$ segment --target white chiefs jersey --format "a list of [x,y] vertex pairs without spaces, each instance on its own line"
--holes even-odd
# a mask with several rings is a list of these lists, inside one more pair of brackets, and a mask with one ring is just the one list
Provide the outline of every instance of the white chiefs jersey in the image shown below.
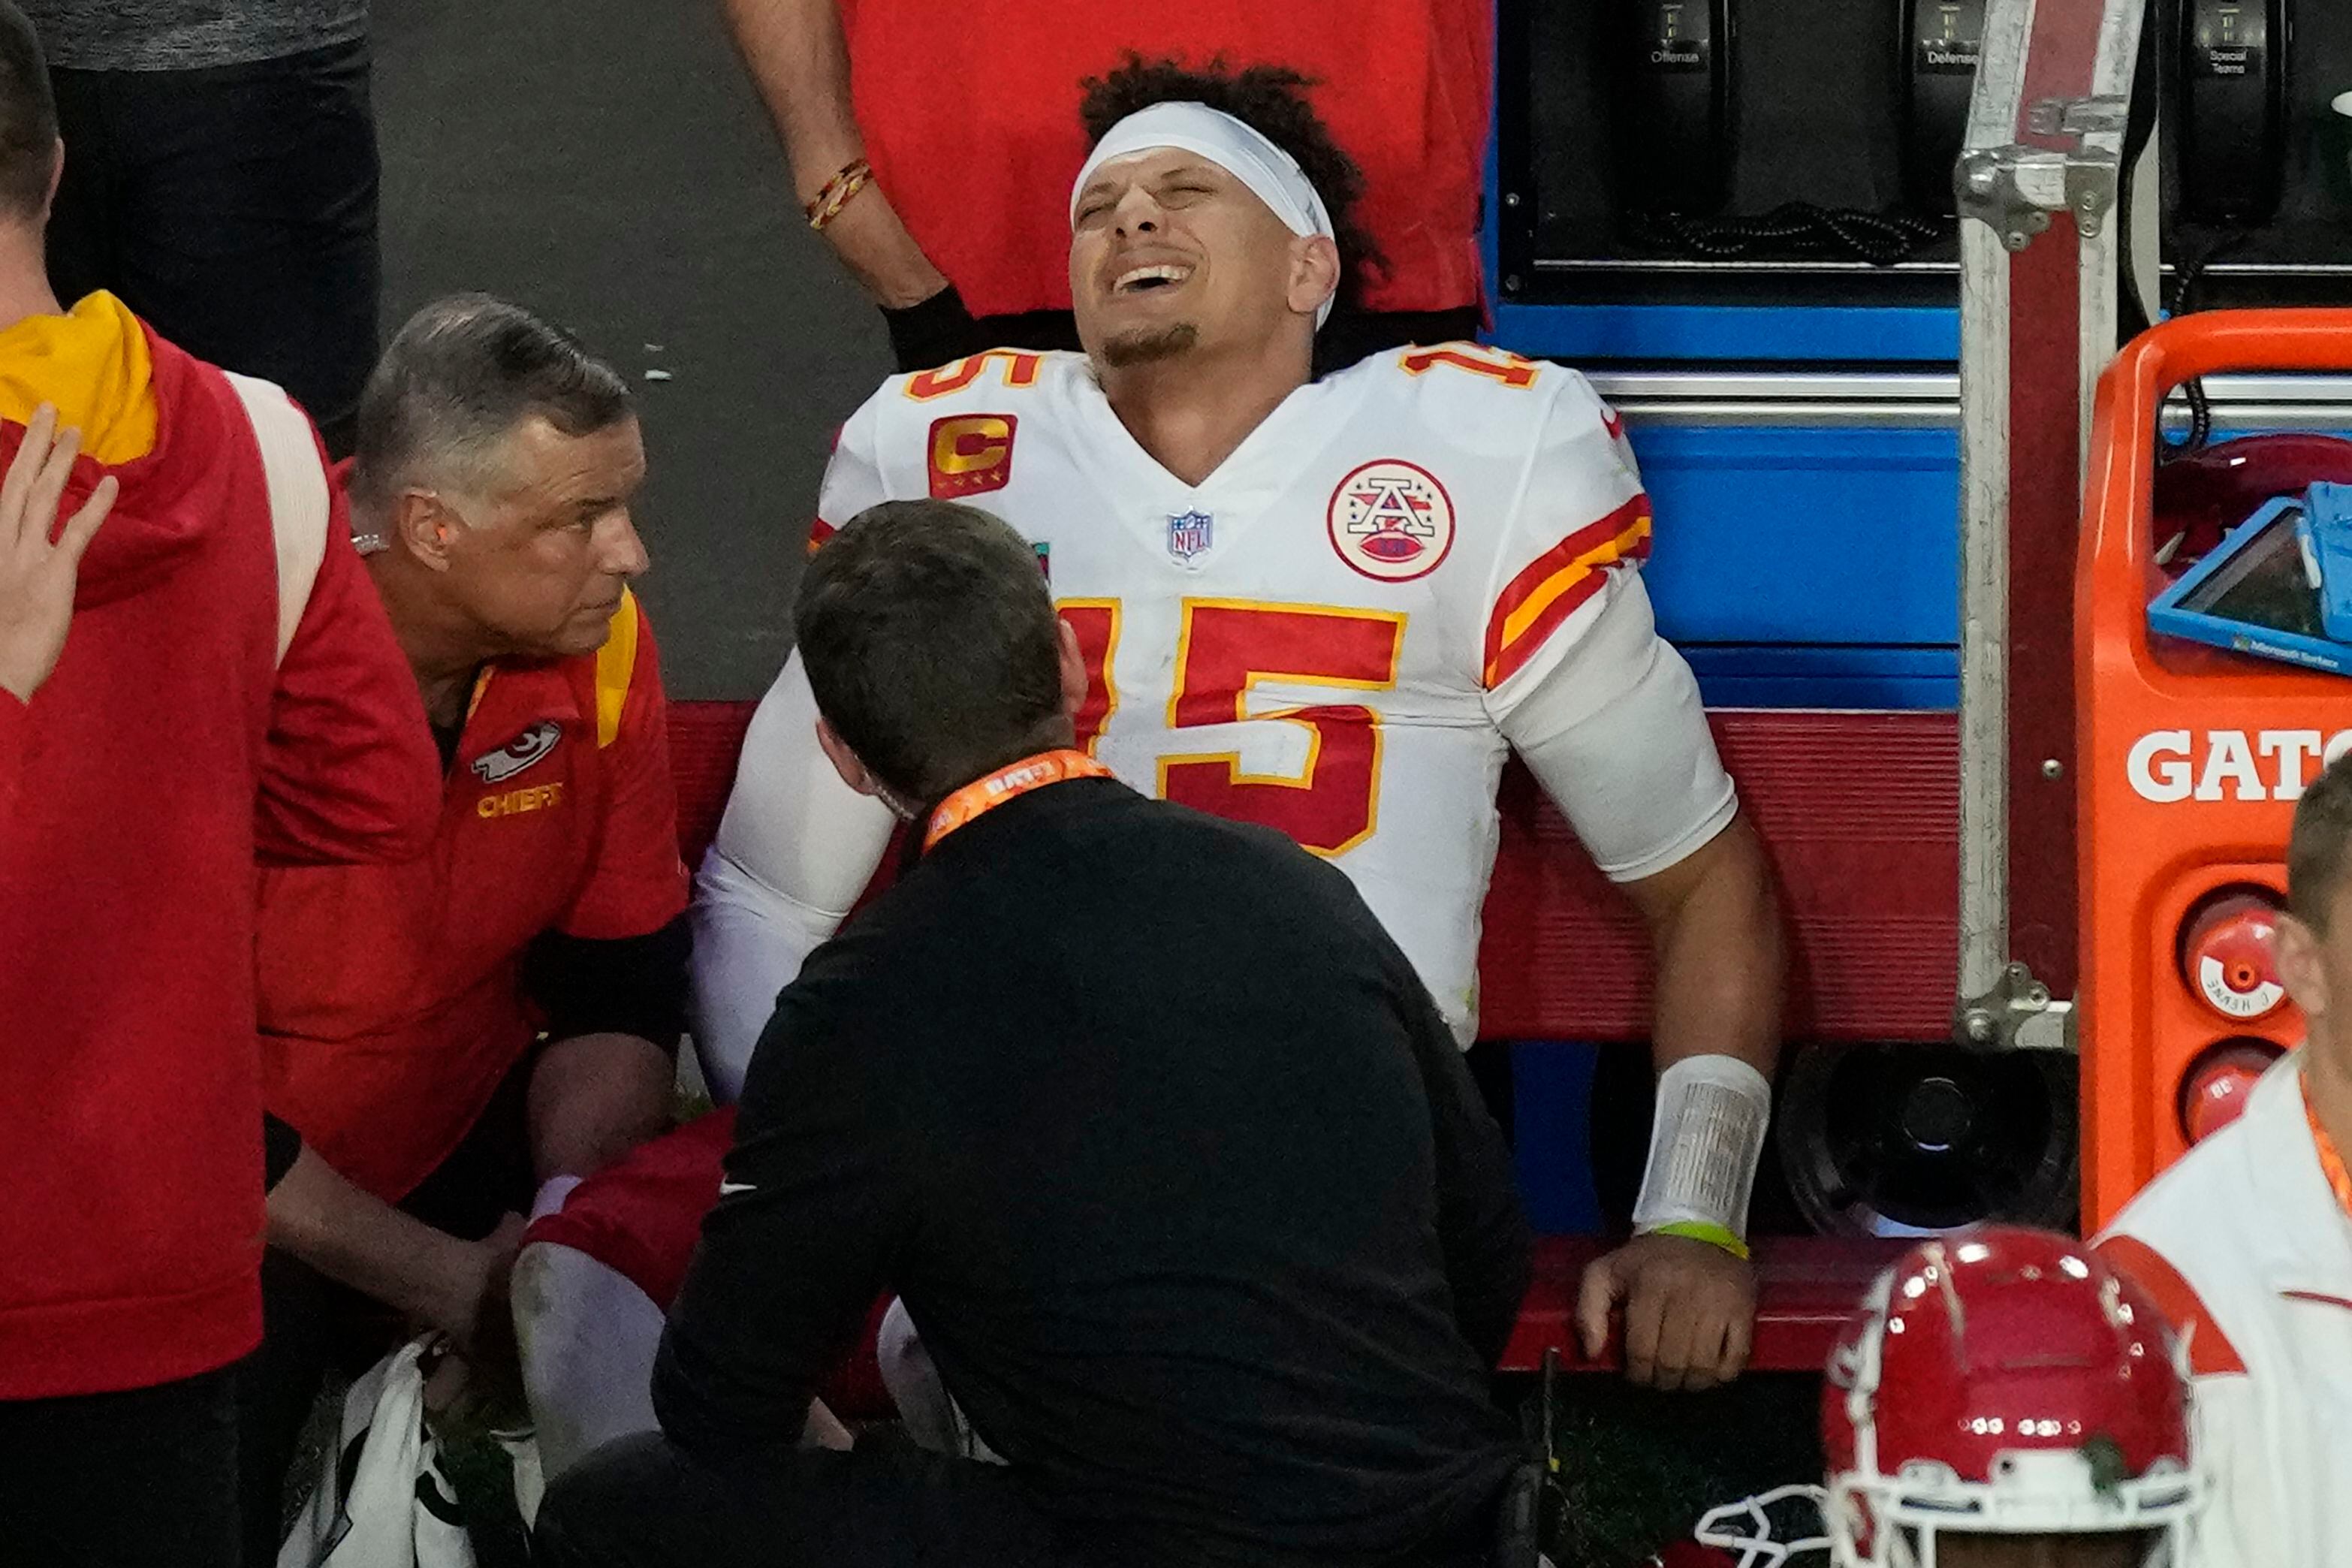
[[2131,1202],[2096,1244],[2103,1257],[2140,1282],[2189,1340],[2195,1438],[2215,1488],[2197,1536],[2199,1568],[2315,1568],[2352,1562],[2352,1194],[2338,1198],[2307,1112],[2300,1050],[2274,1064],[2257,1083],[2239,1121],[2195,1146]]
[[[927,496],[966,502],[999,515],[1029,539],[1091,667],[1078,742],[1134,786],[1217,815],[1273,826],[1342,868],[1409,956],[1465,1043],[1475,1031],[1480,916],[1497,840],[1495,787],[1522,708],[1547,689],[1541,728],[1561,729],[1654,679],[1661,658],[1681,676],[1654,747],[1680,754],[1663,798],[1654,773],[1594,771],[1562,800],[1605,871],[1623,880],[1663,869],[1722,827],[1735,807],[1685,667],[1655,634],[1633,565],[1649,552],[1650,509],[1618,421],[1577,373],[1472,344],[1390,352],[1293,393],[1199,486],[1173,477],[1139,446],[1113,411],[1084,355],[999,352],[887,382],[844,427],[822,491],[817,540],[880,500]],[[1633,635],[1588,664],[1577,651],[1607,612]]]
[[[939,497],[990,510],[1028,538],[1093,668],[1078,740],[1131,785],[1215,813],[1279,827],[1347,872],[1421,974],[1465,1045],[1475,1038],[1479,921],[1498,836],[1495,787],[1507,751],[1518,750],[1607,875],[1631,880],[1669,868],[1721,831],[1737,810],[1687,666],[1657,635],[1638,573],[1652,525],[1633,460],[1614,417],[1576,373],[1468,344],[1389,353],[1292,393],[1202,484],[1184,484],[1141,448],[1110,407],[1084,356],[999,351],[886,384],[844,426],[821,495],[816,542],[883,500]],[[889,815],[838,781],[814,741],[815,705],[796,655],[761,703],[695,902],[695,1041],[715,1095],[731,1099],[779,990],[845,914],[886,848]]]

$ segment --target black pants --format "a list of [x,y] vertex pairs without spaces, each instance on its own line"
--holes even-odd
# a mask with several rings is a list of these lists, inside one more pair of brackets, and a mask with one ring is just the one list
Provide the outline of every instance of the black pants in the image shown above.
[[[322,1276],[289,1254],[272,1248],[263,1255],[264,1342],[242,1366],[236,1393],[238,1477],[247,1568],[271,1568],[282,1542],[286,1478],[305,1424],[331,1367],[362,1372],[401,1340],[406,1328],[389,1309]],[[529,1079],[535,1053],[511,1071],[461,1145],[398,1206],[435,1228],[470,1241],[489,1236],[508,1212],[527,1212],[534,1189],[525,1115]]]
[[923,1451],[905,1443],[865,1444],[850,1454],[813,1450],[766,1453],[719,1468],[695,1463],[656,1433],[614,1441],[561,1478],[549,1491],[538,1517],[532,1551],[536,1568],[694,1568],[739,1563],[772,1568],[1073,1568],[1080,1562],[1004,1468]]
[[[997,347],[1075,350],[1080,347],[1070,311],[1045,311],[973,318],[952,287],[916,306],[883,311],[899,372],[925,370]],[[1376,353],[1403,345],[1474,339],[1480,327],[1481,313],[1475,306],[1448,311],[1378,313],[1338,311],[1317,338],[1314,374],[1320,375],[1344,369]]]
[[0,1564],[37,1568],[234,1568],[239,1551],[235,1366],[173,1383],[135,1391],[0,1403]]
[[[902,1441],[864,1442],[853,1453],[779,1449],[714,1468],[693,1461],[657,1433],[614,1440],[557,1480],[542,1503],[532,1542],[534,1568],[714,1568],[720,1564],[781,1568],[1143,1568],[1157,1563],[1194,1561],[1191,1552],[1157,1551],[1150,1541],[1075,1541],[1030,1501],[1020,1479],[1003,1467],[929,1452]],[[1406,1559],[1417,1568],[1492,1568],[1491,1527],[1482,1521],[1465,1542]]]
[[379,163],[370,98],[369,50],[364,39],[267,61],[180,72],[52,71],[67,163],[48,233],[49,274],[58,294],[69,303],[96,289],[110,289],[168,339],[203,360],[282,384],[314,417],[337,456],[347,454],[361,390],[376,357],[381,268],[378,239]]

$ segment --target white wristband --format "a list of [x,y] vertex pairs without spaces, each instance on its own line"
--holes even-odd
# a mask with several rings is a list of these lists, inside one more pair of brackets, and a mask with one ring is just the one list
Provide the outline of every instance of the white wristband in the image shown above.
[[1717,1228],[1744,1240],[1755,1174],[1761,1157],[1770,1107],[1770,1084],[1757,1068],[1738,1058],[1704,1054],[1675,1061],[1659,1078],[1651,1143],[1642,1189],[1632,1217],[1637,1234],[1672,1226]]

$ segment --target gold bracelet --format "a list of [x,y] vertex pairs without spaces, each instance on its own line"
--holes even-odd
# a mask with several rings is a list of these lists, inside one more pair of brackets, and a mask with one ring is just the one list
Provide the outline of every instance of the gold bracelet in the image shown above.
[[811,228],[821,233],[872,179],[872,170],[866,159],[860,157],[844,167],[825,182],[815,197],[804,205],[803,211]]

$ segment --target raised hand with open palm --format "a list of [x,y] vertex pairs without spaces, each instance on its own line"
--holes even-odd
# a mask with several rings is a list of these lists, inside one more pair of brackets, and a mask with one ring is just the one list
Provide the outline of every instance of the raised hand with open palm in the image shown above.
[[86,501],[57,530],[58,505],[79,450],[79,431],[70,428],[58,432],[56,408],[45,403],[36,412],[0,485],[0,688],[27,702],[61,658],[72,616],[79,567],[84,552],[112,506],[119,487],[112,475],[101,479]]

